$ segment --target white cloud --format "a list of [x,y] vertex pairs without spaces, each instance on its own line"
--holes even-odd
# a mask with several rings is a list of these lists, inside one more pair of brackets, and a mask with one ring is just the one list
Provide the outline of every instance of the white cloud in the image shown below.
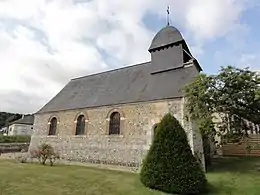
[[260,71],[260,53],[244,53],[246,54],[242,54],[240,58],[239,57],[237,64],[236,62],[236,66],[240,68],[244,68],[249,67],[251,70],[256,71]]
[[236,23],[238,23],[243,10],[247,7],[244,1],[230,0],[216,0],[218,1],[210,0],[212,1],[206,0],[196,0],[194,1],[190,1],[190,7],[188,5],[186,19],[187,17],[187,27],[191,29],[193,33],[196,33],[197,38],[202,39],[209,38],[213,38],[217,36],[225,34],[231,30]]
[[191,45],[196,54],[203,54],[203,42],[215,37],[224,35],[233,29],[234,25],[239,24],[239,18],[246,8],[245,1],[223,0],[189,0],[183,1],[171,0],[134,0],[130,1],[114,0],[99,0],[85,1],[59,0],[26,0],[22,1],[12,0],[0,1],[0,53],[1,71],[0,100],[1,110],[17,112],[35,112],[52,97],[72,78],[111,68],[107,62],[111,61],[118,62],[113,67],[142,62],[151,59],[147,50],[153,37],[154,33],[147,29],[142,19],[148,11],[165,18],[167,4],[171,5],[173,23],[184,27],[187,34],[192,35],[191,39],[200,40],[199,44]]

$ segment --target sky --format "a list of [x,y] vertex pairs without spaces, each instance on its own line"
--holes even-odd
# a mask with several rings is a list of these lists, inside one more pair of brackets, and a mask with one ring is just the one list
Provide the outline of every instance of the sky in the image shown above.
[[124,1],[118,0],[0,0],[0,64],[1,70],[0,83],[0,111],[28,114],[36,112],[52,98],[73,78],[143,62],[150,61],[150,55],[148,49],[155,34],[166,25],[166,14],[167,6],[170,5],[170,24],[178,28],[186,41],[193,55],[199,62],[205,73],[214,74],[218,72],[221,66],[231,65],[242,68],[249,67],[253,70],[260,70],[260,26],[258,21],[260,17],[260,4],[259,0],[139,0]]

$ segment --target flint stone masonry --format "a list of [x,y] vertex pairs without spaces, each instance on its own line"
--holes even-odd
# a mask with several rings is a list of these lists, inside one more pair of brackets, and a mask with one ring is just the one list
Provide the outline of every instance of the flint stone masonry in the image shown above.
[[[202,151],[203,153],[201,138],[194,134],[192,127],[189,123],[184,120],[183,98],[180,98],[171,100],[121,105],[111,107],[111,106],[88,109],[62,111],[35,115],[34,131],[30,145],[29,150],[35,149],[42,143],[50,143],[59,153],[63,159],[74,161],[95,163],[102,164],[109,164],[133,167],[140,167],[141,163],[150,147],[153,135],[153,128],[155,124],[159,122],[166,113],[171,112],[180,122],[186,130],[191,147],[193,151]],[[121,120],[120,135],[108,135],[109,121],[109,116],[114,111],[120,112]],[[75,136],[76,125],[75,120],[81,114],[85,114],[86,120],[85,135],[81,136]],[[48,136],[49,122],[54,115],[58,120],[56,136]]]

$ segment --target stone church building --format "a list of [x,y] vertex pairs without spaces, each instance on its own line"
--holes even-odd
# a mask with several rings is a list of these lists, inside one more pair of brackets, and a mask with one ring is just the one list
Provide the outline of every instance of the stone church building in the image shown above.
[[73,79],[51,100],[35,114],[34,127],[34,132],[31,140],[30,149],[34,149],[41,143],[49,143],[58,151],[63,159],[74,161],[119,165],[131,167],[140,167],[142,161],[150,147],[154,134],[154,128],[164,115],[169,112],[173,114],[180,122],[183,126],[187,134],[192,151],[201,158],[204,164],[202,141],[200,136],[196,131],[193,124],[185,120],[184,113],[184,108],[183,87],[189,82],[202,70],[196,59],[192,55],[187,45],[180,32],[175,27],[167,26],[158,32],[152,41],[149,51],[151,55],[151,61],[143,63]]

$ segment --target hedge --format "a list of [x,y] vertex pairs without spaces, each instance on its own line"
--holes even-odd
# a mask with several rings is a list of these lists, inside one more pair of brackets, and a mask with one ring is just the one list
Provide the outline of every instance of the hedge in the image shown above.
[[0,135],[0,143],[30,143],[31,137],[32,136],[6,136]]

